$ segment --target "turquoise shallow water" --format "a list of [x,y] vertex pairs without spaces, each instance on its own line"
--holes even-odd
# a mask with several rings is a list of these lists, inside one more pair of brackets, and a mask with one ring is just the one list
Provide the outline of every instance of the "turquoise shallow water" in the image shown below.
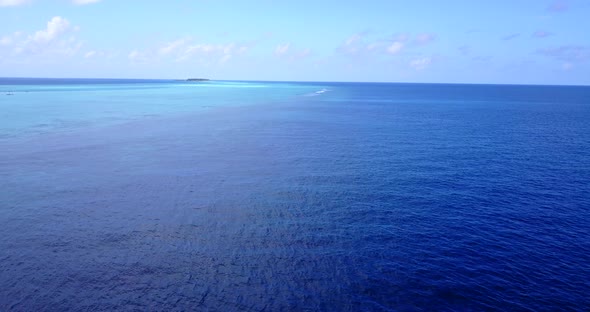
[[0,284],[0,310],[17,311],[111,310],[312,311],[461,311],[503,310],[528,311],[583,311],[590,307],[590,194],[590,87],[318,83],[213,82],[195,84],[171,81],[5,80],[0,80]]
[[271,84],[222,81],[210,82],[200,82],[136,80],[116,80],[10,79],[0,79],[0,92],[3,96],[0,129],[0,137],[21,135],[26,133],[38,134],[60,130],[76,129],[80,127],[109,125],[147,117],[170,116],[202,111],[207,109],[231,106],[249,105],[286,100],[317,91],[320,86],[315,86],[280,83]]

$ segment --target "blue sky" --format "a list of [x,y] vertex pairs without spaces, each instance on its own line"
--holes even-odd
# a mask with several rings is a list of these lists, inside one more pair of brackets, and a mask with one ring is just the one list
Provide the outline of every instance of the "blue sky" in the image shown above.
[[0,0],[0,76],[17,77],[100,77],[123,78],[172,78],[205,77],[216,79],[261,80],[430,82],[456,83],[563,84],[590,84],[590,0],[516,0],[485,1],[459,0],[437,1],[433,0],[297,1],[255,0],[174,0],[166,1],[130,0]]

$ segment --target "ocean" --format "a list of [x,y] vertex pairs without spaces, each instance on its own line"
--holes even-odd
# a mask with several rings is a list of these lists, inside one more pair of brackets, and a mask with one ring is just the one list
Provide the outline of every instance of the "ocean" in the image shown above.
[[590,311],[590,87],[433,84],[276,82],[60,79],[1,78],[0,83],[0,311]]

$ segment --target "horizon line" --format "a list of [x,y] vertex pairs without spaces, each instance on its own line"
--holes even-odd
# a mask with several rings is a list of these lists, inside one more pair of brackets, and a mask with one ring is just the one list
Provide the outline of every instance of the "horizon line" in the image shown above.
[[[254,82],[277,83],[347,83],[370,84],[408,84],[443,85],[479,85],[502,86],[541,86],[582,87],[590,87],[590,84],[546,84],[524,83],[492,83],[470,82],[437,82],[385,81],[341,81],[315,80],[259,80],[237,79],[222,79],[202,78],[207,80],[201,82]],[[124,80],[147,81],[166,81],[189,82],[188,79],[195,79],[193,78],[128,78],[98,77],[94,78],[86,77],[6,77],[0,76],[0,79],[37,79],[56,80],[60,79],[79,80]]]

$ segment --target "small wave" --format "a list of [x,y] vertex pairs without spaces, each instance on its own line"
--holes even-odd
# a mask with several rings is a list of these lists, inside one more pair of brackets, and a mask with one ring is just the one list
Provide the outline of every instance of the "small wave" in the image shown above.
[[304,96],[318,96],[330,91],[329,89],[324,88],[320,90],[312,93],[307,94]]

